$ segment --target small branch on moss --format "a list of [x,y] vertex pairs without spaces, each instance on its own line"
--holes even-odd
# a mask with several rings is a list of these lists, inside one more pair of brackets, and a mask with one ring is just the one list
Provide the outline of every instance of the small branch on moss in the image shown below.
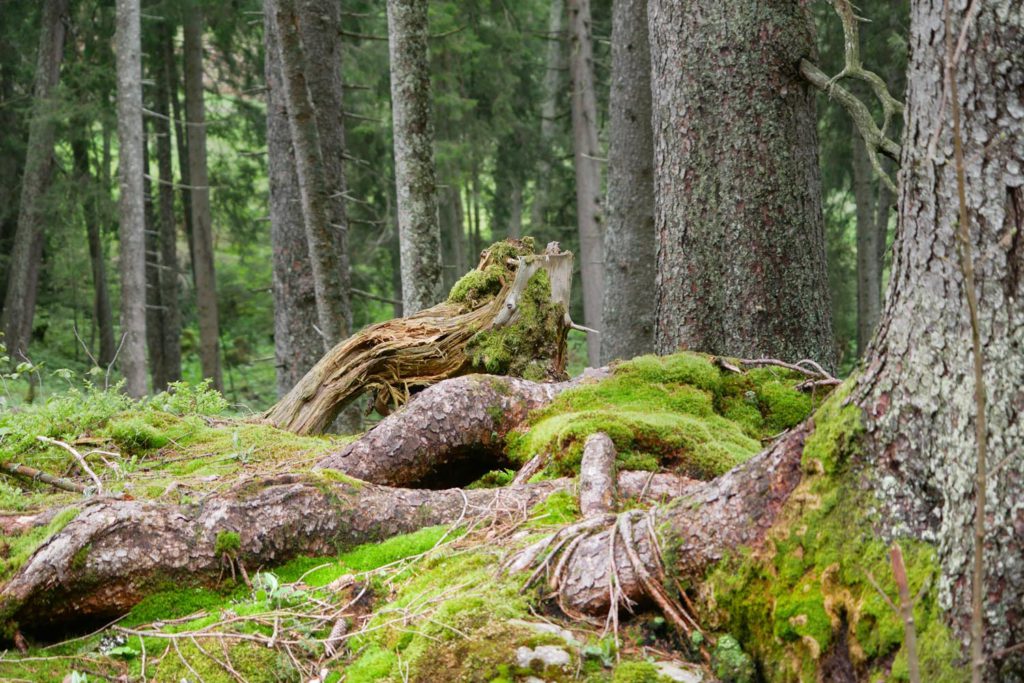
[[46,443],[60,447],[71,453],[85,473],[94,481],[96,488],[96,493],[102,496],[103,488],[101,480],[89,466],[84,457],[78,450],[65,442],[47,437],[43,436],[37,436],[37,440]]
[[87,488],[75,482],[48,474],[42,471],[28,466],[12,463],[5,463],[0,463],[0,469],[9,474],[17,477],[33,481],[37,480],[62,490],[78,493],[85,493]]
[[[838,386],[843,382],[832,375],[816,362],[810,359],[804,359],[794,363],[790,363],[776,359],[764,358],[760,359],[738,359],[737,361],[741,366],[754,367],[778,366],[809,377],[807,381],[798,384],[795,388],[802,391],[812,390],[819,387]],[[740,374],[745,371],[723,358],[716,358],[715,361],[718,366],[726,370]]]

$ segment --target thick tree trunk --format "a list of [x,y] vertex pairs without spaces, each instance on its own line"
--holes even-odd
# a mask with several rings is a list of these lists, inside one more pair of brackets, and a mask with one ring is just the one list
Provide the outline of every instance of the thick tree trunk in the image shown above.
[[79,188],[83,190],[83,212],[86,228],[94,293],[93,302],[93,312],[94,322],[99,338],[99,349],[96,359],[100,366],[107,367],[114,359],[116,349],[114,335],[113,318],[106,273],[106,255],[103,247],[100,227],[101,221],[97,205],[99,189],[90,171],[87,137],[89,131],[83,128],[81,136],[72,142],[72,152]]
[[118,360],[126,382],[125,390],[131,397],[143,397],[147,392],[146,332],[146,271],[142,97],[140,10],[139,0],[117,0],[117,31],[115,39],[117,58],[117,107],[118,133],[120,270],[121,276],[121,348]]
[[705,0],[685,6],[663,0],[649,0],[649,20],[651,41],[658,275],[655,345],[660,354],[683,348],[744,357],[813,358],[827,365],[834,359],[826,271],[813,93],[802,80],[796,63],[815,51],[812,28],[802,2],[751,3],[747,0]]
[[[877,220],[883,209],[879,206],[880,196],[876,196],[873,173],[863,139],[857,131],[851,134],[852,156],[853,190],[856,209],[857,289],[857,344],[858,354],[863,357],[878,322],[881,310],[882,296],[882,262],[885,234],[879,235]],[[883,240],[883,245],[879,246],[879,239]]]
[[[340,108],[340,84],[337,80],[337,61],[330,60],[326,74],[319,74],[320,69],[308,68],[300,23],[316,24],[322,20],[331,26],[331,20],[300,16],[295,0],[275,0],[274,5],[275,27],[284,94],[287,99],[289,128],[293,147],[297,181],[317,309],[317,319],[323,347],[327,349],[346,337],[351,317],[347,260],[340,258],[340,246],[345,244],[344,187],[340,165],[341,139],[340,122],[325,140],[321,140],[320,123],[331,115],[331,104]],[[322,97],[326,90],[337,89],[336,96],[321,104],[325,110],[320,117],[312,99],[314,81]],[[327,161],[323,150],[324,142],[330,142],[339,158]],[[315,45],[323,45],[323,30],[310,26],[310,34],[316,36]],[[329,187],[331,168],[338,187]]]
[[219,351],[219,322],[207,164],[203,69],[203,16],[201,7],[194,3],[187,8],[184,18],[184,46],[185,106],[190,194],[192,217],[192,254],[200,337],[200,360],[204,378],[210,378],[215,389],[224,390]]
[[[163,376],[155,383],[154,390],[162,390],[167,383],[181,380],[181,314],[178,290],[177,225],[174,213],[174,177],[172,165],[172,146],[170,117],[171,81],[170,73],[173,68],[173,51],[161,50],[155,65],[155,110],[158,116],[153,119],[153,127],[156,138],[157,162],[159,176],[159,217],[158,252],[159,266],[158,285],[160,294],[162,333],[160,341],[163,359]],[[160,27],[160,41],[161,49],[167,41],[164,35],[169,31],[166,21]]]
[[433,154],[433,126],[431,117],[430,78],[427,43],[428,35],[428,5],[426,0],[387,0],[395,168],[396,174],[398,220],[400,237],[404,312],[409,315],[435,304],[443,298],[440,230],[438,220],[437,190]]
[[[601,188],[601,150],[598,142],[596,96],[592,50],[592,25],[589,0],[569,0],[570,71],[572,82],[572,114],[574,149],[574,164],[576,175],[576,204],[583,292],[584,324],[594,329],[600,329],[604,285],[603,266]],[[600,335],[588,333],[588,363],[594,368],[601,363]]]
[[[941,3],[919,1],[912,4],[906,135],[901,164],[900,219],[888,298],[861,387],[876,485],[882,508],[890,513],[885,526],[936,540],[942,575],[938,585],[939,599],[963,634],[970,622],[978,445],[974,434],[977,410],[971,327],[955,232],[961,224],[950,107],[953,95],[942,79],[948,54]],[[949,18],[954,45],[963,30],[964,46],[955,75],[962,121],[963,163],[983,370],[988,399],[988,475],[984,544],[985,651],[989,654],[1024,640],[1024,509],[1021,505],[1024,476],[1024,361],[1024,174],[1024,110],[1018,100],[1024,86],[1024,13],[1019,3],[1003,0],[981,4],[970,20],[959,4]],[[1019,652],[1013,657],[990,660],[995,667],[1006,666],[998,680],[1017,680],[1024,665]]]
[[543,99],[540,112],[541,118],[541,145],[537,170],[537,176],[531,208],[530,226],[534,233],[545,227],[550,189],[550,178],[554,157],[553,143],[557,129],[557,107],[564,72],[567,70],[564,41],[565,5],[564,0],[551,0],[547,33],[546,68],[543,83]]
[[613,3],[612,56],[608,190],[608,217],[604,237],[604,292],[601,331],[601,360],[605,363],[617,358],[628,358],[652,352],[654,348],[655,299],[651,296],[655,283],[654,194],[653,187],[653,135],[651,123],[650,55],[648,37],[646,0],[617,0]]
[[68,17],[68,0],[47,0],[43,6],[33,92],[33,104],[22,180],[17,227],[10,256],[4,304],[0,320],[8,355],[16,362],[24,360],[31,333],[43,240],[44,195],[50,183],[53,165],[52,159],[57,121],[54,114],[54,92],[58,83]]

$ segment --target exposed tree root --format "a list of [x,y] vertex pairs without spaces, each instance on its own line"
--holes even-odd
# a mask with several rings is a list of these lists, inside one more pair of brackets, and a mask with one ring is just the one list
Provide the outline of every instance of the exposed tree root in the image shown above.
[[390,486],[416,486],[425,478],[465,456],[486,457],[495,463],[503,448],[505,435],[524,421],[530,411],[545,406],[560,393],[582,382],[599,379],[607,375],[607,369],[589,371],[569,382],[542,384],[505,376],[473,375],[449,380],[426,389],[398,413],[389,416],[364,435],[339,451],[327,455],[318,462],[318,467],[336,469],[363,480]]
[[616,450],[613,442],[607,434],[601,432],[591,435],[585,442],[579,476],[580,484],[579,501],[581,514],[586,518],[612,512],[617,508],[617,495],[615,474],[616,460]]
[[531,275],[542,269],[548,274],[549,290],[548,305],[554,312],[550,329],[531,331],[544,339],[514,352],[528,355],[549,377],[564,377],[565,357],[565,336],[571,323],[567,314],[572,253],[561,253],[554,242],[544,254],[532,255],[532,243],[518,240],[499,244],[484,252],[474,274],[480,274],[480,293],[471,288],[462,300],[450,300],[405,318],[395,319],[372,325],[334,347],[277,403],[259,419],[280,428],[303,434],[323,433],[351,400],[368,389],[376,392],[374,407],[383,415],[406,402],[412,393],[444,379],[475,370],[468,346],[476,335],[514,324],[524,303],[524,295]]

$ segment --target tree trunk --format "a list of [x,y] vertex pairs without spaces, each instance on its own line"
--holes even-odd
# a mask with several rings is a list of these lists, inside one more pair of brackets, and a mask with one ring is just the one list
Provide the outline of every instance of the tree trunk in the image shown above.
[[143,397],[147,392],[146,334],[146,267],[143,144],[140,8],[138,0],[117,0],[117,30],[115,41],[117,48],[117,108],[118,132],[120,271],[121,275],[121,336],[119,363],[126,382],[126,392],[133,397]]
[[331,199],[316,113],[306,72],[315,70],[307,69],[300,30],[301,21],[294,0],[279,0],[274,3],[275,28],[281,67],[283,89],[287,99],[289,128],[293,147],[297,181],[316,303],[318,328],[322,338],[322,345],[326,350],[345,337],[350,317],[348,293],[348,272],[339,258],[338,241],[332,219],[336,219],[337,201]]
[[[598,142],[596,98],[592,46],[590,0],[569,0],[570,70],[572,82],[572,114],[576,184],[577,221],[580,245],[580,263],[583,287],[584,324],[595,329],[601,329],[603,274],[601,191],[601,150]],[[594,368],[601,363],[600,336],[588,332],[588,363]]]
[[[146,343],[151,379],[154,393],[163,390],[167,386],[165,361],[163,355],[163,340],[165,333],[163,325],[163,310],[160,283],[160,254],[159,235],[153,202],[152,182],[147,177],[143,182],[144,200],[144,226],[146,289]],[[145,119],[143,125],[143,167],[147,173],[151,167],[149,151],[149,137]]]
[[106,257],[102,242],[100,213],[97,206],[99,189],[96,182],[89,169],[88,138],[90,131],[84,126],[81,136],[72,141],[72,152],[78,185],[83,192],[83,213],[86,227],[94,292],[93,316],[95,325],[99,333],[99,350],[96,360],[101,367],[107,367],[114,359],[116,349],[114,335],[113,319],[106,273]]
[[[174,177],[172,165],[172,146],[170,117],[171,81],[170,71],[174,68],[173,50],[161,49],[155,65],[155,110],[158,116],[152,121],[156,138],[157,162],[159,177],[159,270],[158,285],[160,293],[162,333],[161,344],[164,367],[164,373],[153,390],[162,390],[167,383],[181,380],[181,314],[178,290],[177,225],[174,213]],[[166,18],[160,29],[160,43],[162,48],[169,43],[169,29]]]
[[565,7],[564,0],[551,0],[547,33],[546,68],[543,83],[543,99],[540,112],[541,120],[541,144],[533,200],[531,206],[530,227],[535,233],[545,226],[550,190],[550,178],[554,157],[553,144],[557,127],[556,121],[559,96],[564,71],[568,68],[565,63],[564,29]]
[[763,4],[740,0],[705,0],[686,7],[663,0],[649,0],[651,43],[658,273],[655,347],[660,354],[684,348],[743,357],[812,358],[827,365],[834,359],[826,270],[813,93],[801,78],[796,62],[814,52],[814,37],[803,4],[795,0]]
[[[942,606],[949,611],[962,634],[970,623],[976,475],[979,455],[974,429],[977,414],[971,328],[956,233],[961,222],[952,131],[951,93],[941,79],[948,55],[942,5],[920,1],[912,4],[906,135],[901,163],[900,218],[889,293],[861,386],[876,486],[882,509],[891,511],[885,528],[909,530],[914,536],[936,539],[942,574],[937,588]],[[974,267],[983,379],[987,388],[988,460],[991,466],[984,520],[986,655],[1024,641],[1024,514],[1021,507],[1024,460],[1020,456],[1024,443],[1024,362],[1024,276],[1024,112],[1017,98],[1024,87],[1024,16],[1019,3],[1003,0],[982,4],[965,35],[965,49],[955,74],[962,132],[967,221]],[[1024,665],[1020,653],[989,661],[1008,668],[991,680],[1017,680]],[[966,10],[958,5],[949,18],[954,44],[966,21]],[[885,485],[891,477],[900,485]]]
[[[863,139],[857,131],[851,135],[852,155],[853,189],[856,208],[857,288],[857,343],[858,355],[863,356],[878,323],[882,300],[882,262],[879,258],[885,253],[878,243],[880,238],[877,220],[882,211],[873,186],[875,180]],[[883,232],[881,236],[884,245],[885,236]]]
[[22,181],[17,226],[10,256],[4,304],[0,320],[8,355],[16,362],[24,360],[31,333],[43,240],[44,216],[44,196],[49,186],[53,167],[52,155],[56,131],[54,92],[58,83],[68,17],[68,0],[46,0],[43,6],[33,92],[33,104]]
[[428,31],[428,5],[426,0],[388,0],[387,4],[397,202],[401,255],[404,312],[409,315],[443,300],[443,277],[436,183],[433,155],[433,126],[431,118],[430,75],[427,47]]
[[167,70],[169,96],[174,124],[175,144],[179,166],[180,184],[180,197],[182,204],[186,242],[189,254],[189,269],[193,284],[195,286],[195,263],[193,239],[191,184],[189,164],[188,141],[185,124],[186,114],[181,102],[179,80],[173,36],[177,26],[171,22],[171,17],[166,17],[161,36],[161,51]]
[[190,194],[192,214],[192,252],[200,337],[200,359],[203,377],[211,379],[215,389],[224,390],[219,351],[219,321],[207,166],[203,71],[203,16],[201,7],[193,2],[187,8],[184,18],[185,110]]
[[610,125],[608,191],[608,219],[604,237],[605,276],[601,341],[601,360],[606,363],[617,358],[626,359],[654,351],[654,308],[655,260],[653,171],[653,135],[651,125],[650,55],[648,37],[646,0],[617,0],[613,4],[612,53],[612,80],[610,100]]

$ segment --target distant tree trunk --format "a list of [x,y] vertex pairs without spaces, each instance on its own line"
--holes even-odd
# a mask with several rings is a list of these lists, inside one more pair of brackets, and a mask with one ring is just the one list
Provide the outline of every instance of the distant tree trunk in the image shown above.
[[407,316],[435,304],[444,299],[436,179],[433,156],[433,128],[431,119],[430,76],[427,45],[428,33],[427,0],[387,0],[395,168],[396,174],[398,220],[400,235],[404,311]]
[[655,262],[653,167],[653,134],[651,126],[650,54],[647,26],[647,0],[616,0],[613,4],[608,193],[608,216],[604,239],[604,290],[601,344],[601,363],[607,363],[616,358],[629,358],[653,351]]
[[386,216],[386,220],[392,231],[392,237],[389,241],[389,251],[392,276],[392,295],[395,301],[393,305],[393,314],[396,319],[404,316],[404,307],[402,301],[402,280],[400,246],[400,232],[396,217],[392,208],[394,204],[393,197],[389,192]]
[[[151,380],[154,393],[163,390],[167,385],[165,363],[163,355],[163,310],[160,285],[159,235],[153,202],[153,193],[152,182],[147,178],[143,182],[144,193],[146,288],[146,342]],[[146,121],[143,121],[143,167],[147,172],[150,168],[149,139]]]
[[211,378],[214,388],[223,391],[223,382],[219,352],[219,322],[207,167],[203,75],[203,45],[202,41],[203,19],[201,7],[192,2],[184,14],[185,102],[190,192],[192,208],[192,250],[200,339],[200,360],[204,378]]
[[182,204],[186,241],[189,254],[189,269],[194,287],[195,277],[192,218],[191,181],[189,166],[188,140],[184,123],[186,116],[179,93],[180,87],[173,37],[177,25],[169,23],[173,20],[169,17],[165,17],[165,22],[161,32],[161,49],[167,72],[168,92],[174,124],[174,131],[181,183],[180,196]]
[[521,237],[522,227],[522,210],[523,206],[522,189],[522,182],[517,178],[513,180],[513,185],[510,198],[509,217],[507,232],[508,238],[517,238]]
[[324,160],[317,118],[307,74],[316,71],[306,66],[300,29],[300,19],[295,0],[274,0],[275,29],[284,90],[287,100],[289,129],[293,146],[297,180],[316,302],[318,327],[322,338],[322,347],[325,351],[347,336],[350,313],[347,263],[343,266],[338,253],[338,244],[332,224],[336,208],[330,197],[327,167]]
[[[603,276],[600,147],[598,142],[596,100],[592,51],[590,0],[569,0],[570,70],[572,81],[572,115],[576,180],[577,221],[579,234],[584,316],[584,325],[600,330],[602,312]],[[600,365],[600,336],[590,333],[588,337],[588,363],[594,367]]]
[[[956,233],[961,225],[951,106],[954,97],[943,78],[948,53],[942,3],[912,2],[905,141],[901,163],[900,214],[888,295],[861,385],[869,453],[874,462],[880,508],[892,514],[885,526],[935,541],[943,575],[936,583],[940,605],[949,610],[962,635],[970,630],[976,480],[979,459],[975,428],[977,410],[971,325]],[[1024,526],[1020,500],[1024,471],[1024,361],[1024,174],[1024,112],[1015,100],[1024,89],[1024,14],[1015,0],[993,0],[982,4],[966,36],[964,55],[955,74],[961,118],[967,223],[973,260],[983,379],[987,388],[988,486],[985,509],[984,646],[991,665],[1008,669],[985,680],[1019,680],[1024,664],[1021,654],[992,656],[993,652],[1024,641]],[[956,42],[968,10],[959,4],[949,18],[952,41]]]
[[43,242],[44,196],[49,186],[53,167],[52,159],[56,128],[53,94],[58,83],[68,17],[68,0],[47,0],[43,5],[33,93],[33,103],[21,190],[17,227],[11,252],[3,310],[0,319],[8,354],[16,362],[24,359],[31,333]]
[[791,0],[762,4],[741,0],[704,0],[684,6],[665,0],[649,0],[655,157],[657,264],[655,348],[662,354],[681,348],[747,357],[770,356],[792,360],[810,357],[830,366],[834,357],[826,271],[814,101],[796,66],[800,58],[814,53],[814,37],[802,2]]
[[[859,133],[855,132],[851,135],[853,184],[856,214],[857,282],[857,343],[858,355],[863,356],[879,320],[882,300],[882,258],[884,254],[884,233],[880,236],[877,223],[879,207],[874,187],[875,180],[864,142]],[[883,243],[883,247],[878,246],[880,237]]]
[[308,248],[288,119],[287,100],[283,85],[272,0],[265,0],[264,8],[265,63],[267,88],[267,129],[269,200],[273,262],[274,330],[278,396],[286,394],[323,355],[324,343],[316,329],[318,319],[311,261]]
[[117,75],[118,158],[120,191],[119,204],[120,269],[121,277],[121,332],[123,339],[118,360],[126,382],[125,391],[132,397],[143,397],[147,392],[146,335],[146,268],[143,143],[141,44],[139,0],[117,0],[116,9],[117,16],[116,45]]
[[553,153],[552,148],[556,130],[557,103],[565,69],[564,22],[565,9],[564,0],[551,0],[547,37],[546,68],[543,84],[543,100],[541,106],[541,143],[537,172],[537,179],[531,208],[530,227],[535,232],[544,226],[549,198]]
[[27,138],[25,118],[8,103],[21,94],[17,91],[18,79],[19,46],[14,43],[13,36],[6,33],[0,36],[0,130],[5,131],[5,144],[0,145],[0,256],[0,304],[5,299],[8,275],[9,260],[18,218],[18,198],[25,155],[19,143]]
[[178,289],[177,227],[174,211],[174,177],[172,163],[171,125],[167,118],[171,112],[171,72],[174,68],[173,49],[169,51],[163,47],[168,44],[169,30],[166,20],[160,27],[162,49],[156,60],[155,88],[155,110],[158,115],[153,121],[156,143],[158,171],[160,180],[158,192],[159,200],[159,267],[158,276],[159,297],[161,304],[163,375],[154,387],[155,392],[163,389],[167,383],[181,380],[181,314]]
[[92,133],[84,126],[80,136],[72,140],[72,153],[78,186],[83,195],[83,213],[86,226],[94,293],[93,317],[99,338],[99,352],[96,359],[100,366],[105,367],[113,361],[116,348],[115,344],[112,311],[107,280],[105,256],[100,231],[101,221],[97,204],[97,184],[89,169],[88,137]]

